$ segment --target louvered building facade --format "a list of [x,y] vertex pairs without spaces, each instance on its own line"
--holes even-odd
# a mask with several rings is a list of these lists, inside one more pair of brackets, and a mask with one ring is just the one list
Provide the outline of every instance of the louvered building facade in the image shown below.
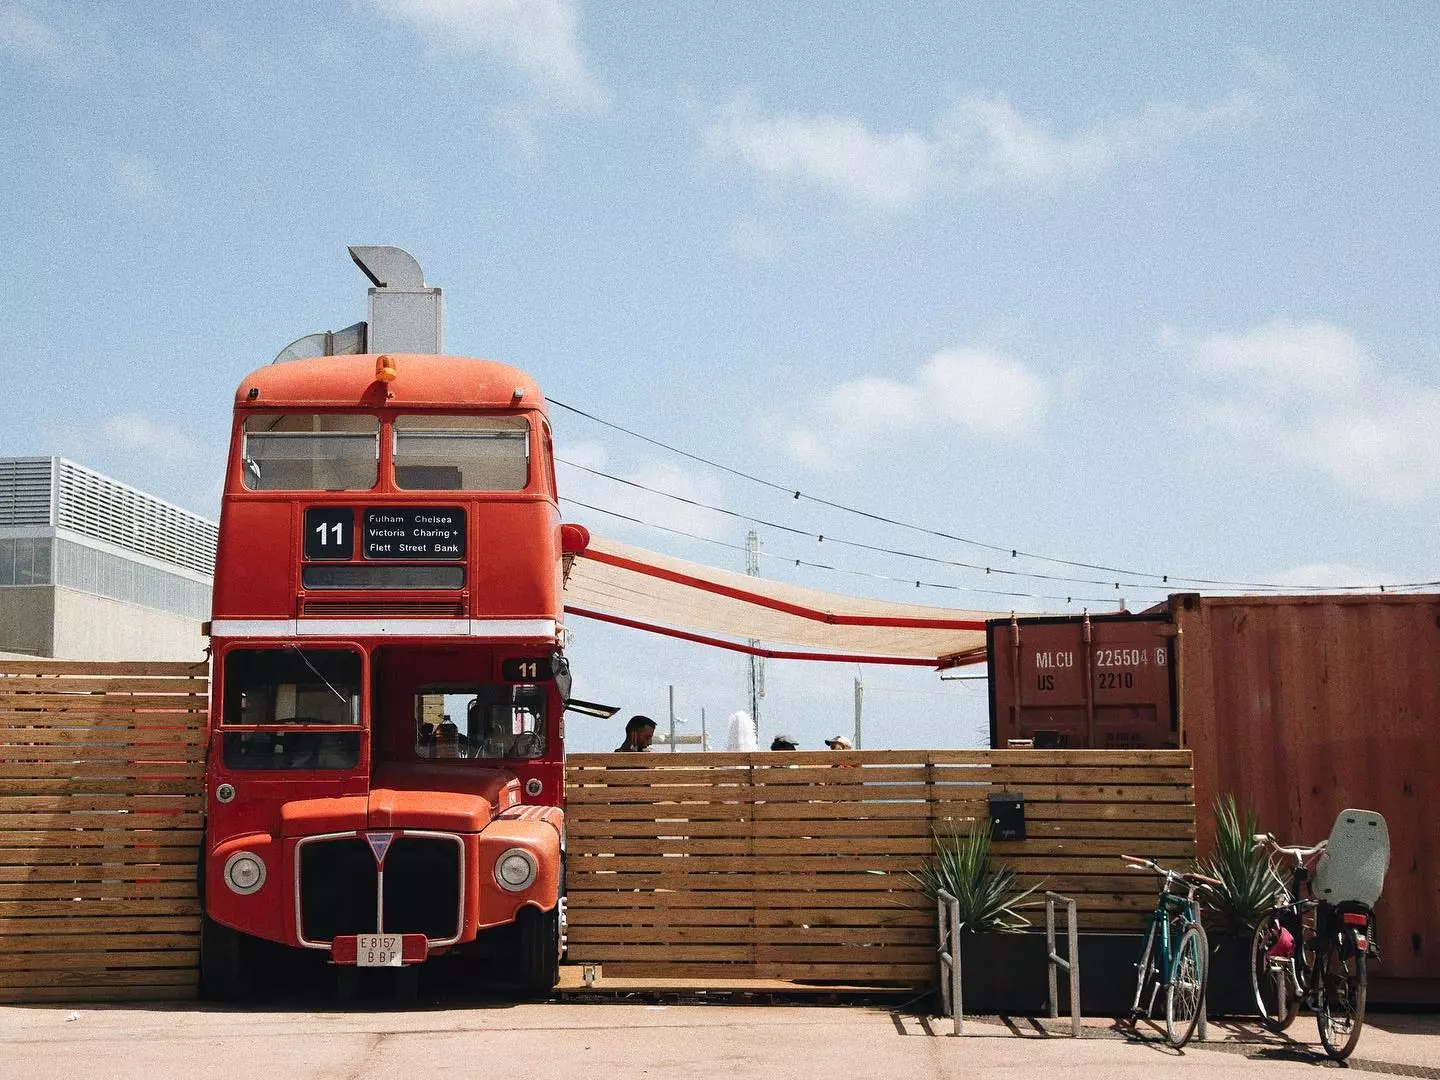
[[215,523],[61,457],[0,457],[0,653],[82,659],[195,659],[203,656],[202,622],[209,617],[217,528]]

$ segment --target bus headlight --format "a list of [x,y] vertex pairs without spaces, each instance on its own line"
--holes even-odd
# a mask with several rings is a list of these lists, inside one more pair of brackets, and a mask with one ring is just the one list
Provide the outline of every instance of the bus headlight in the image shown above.
[[516,892],[522,891],[532,884],[536,876],[536,864],[533,856],[526,850],[519,848],[512,848],[502,853],[495,863],[495,878],[498,884],[507,891]]
[[251,895],[262,887],[266,879],[266,871],[264,863],[258,856],[249,852],[241,851],[230,856],[225,865],[224,876],[227,886],[234,892],[241,895]]

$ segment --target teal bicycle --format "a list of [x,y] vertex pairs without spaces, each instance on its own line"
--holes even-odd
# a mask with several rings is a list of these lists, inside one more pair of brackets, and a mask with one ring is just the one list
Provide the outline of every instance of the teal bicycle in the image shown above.
[[1221,883],[1204,875],[1165,869],[1153,860],[1121,855],[1130,869],[1153,871],[1164,879],[1155,909],[1148,916],[1143,949],[1138,960],[1136,990],[1129,1017],[1132,1026],[1153,1016],[1158,997],[1163,993],[1167,1043],[1178,1050],[1191,1040],[1204,1007],[1209,951],[1195,895],[1197,885]]

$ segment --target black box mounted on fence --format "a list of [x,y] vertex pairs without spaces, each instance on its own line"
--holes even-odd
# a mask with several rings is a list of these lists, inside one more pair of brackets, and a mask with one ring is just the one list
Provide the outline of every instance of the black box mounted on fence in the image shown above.
[[1003,792],[988,794],[988,803],[992,841],[1022,841],[1026,839],[1026,831],[1023,794]]

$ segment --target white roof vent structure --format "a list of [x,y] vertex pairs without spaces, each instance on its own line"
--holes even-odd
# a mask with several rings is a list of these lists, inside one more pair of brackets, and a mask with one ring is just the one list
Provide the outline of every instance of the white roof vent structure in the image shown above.
[[275,359],[277,363],[314,356],[388,352],[434,354],[444,352],[442,289],[426,286],[420,264],[407,252],[395,246],[349,246],[350,257],[372,283],[368,293],[367,320],[341,330],[307,335],[289,344]]

